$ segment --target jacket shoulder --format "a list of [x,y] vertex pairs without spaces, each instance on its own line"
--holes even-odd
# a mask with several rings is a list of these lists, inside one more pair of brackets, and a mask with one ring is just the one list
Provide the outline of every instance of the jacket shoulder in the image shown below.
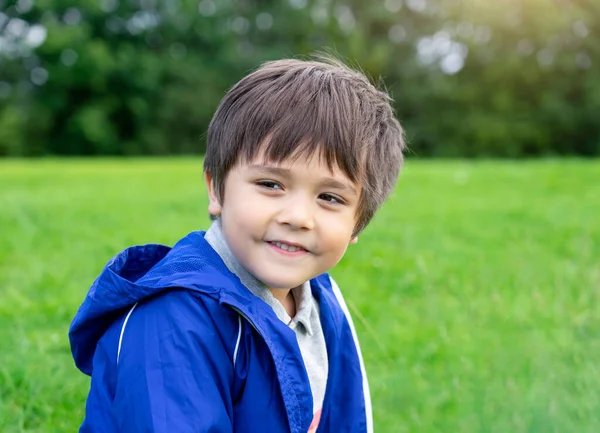
[[237,313],[230,308],[220,303],[216,294],[176,288],[167,290],[133,305],[121,320],[117,320],[114,325],[120,329],[118,351],[120,347],[119,359],[127,355],[127,347],[129,343],[143,339],[161,346],[163,351],[166,342],[177,342],[183,347],[188,347],[189,353],[169,354],[168,359],[179,363],[174,355],[190,358],[194,357],[193,349],[200,345],[205,346],[212,355],[232,359],[238,332],[238,324]]
[[236,313],[211,296],[185,289],[170,289],[157,295],[134,304],[122,317],[116,320],[101,340],[94,362],[94,368],[86,418],[89,425],[104,425],[106,414],[102,409],[102,401],[108,401],[104,406],[109,407],[119,431],[148,431],[165,432],[172,431],[191,432],[219,426],[218,431],[231,431],[232,388],[234,381],[233,354],[238,331]]

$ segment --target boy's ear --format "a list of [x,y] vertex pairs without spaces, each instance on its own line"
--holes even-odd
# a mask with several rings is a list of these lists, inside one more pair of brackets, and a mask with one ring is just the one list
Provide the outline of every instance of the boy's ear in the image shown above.
[[352,244],[356,244],[358,241],[358,236],[353,236],[350,241],[349,243]]
[[214,180],[212,176],[209,171],[204,171],[204,178],[208,194],[209,201],[208,210],[209,214],[215,216],[220,215],[222,210],[222,206],[220,201],[215,187]]

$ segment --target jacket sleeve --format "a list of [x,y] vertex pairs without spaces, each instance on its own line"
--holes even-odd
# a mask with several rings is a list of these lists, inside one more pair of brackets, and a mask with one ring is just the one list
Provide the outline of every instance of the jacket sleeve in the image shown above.
[[[119,341],[112,340],[119,348],[111,412],[117,432],[192,433],[225,433],[232,432],[232,400],[231,393],[233,377],[232,347],[237,333],[227,315],[234,313],[226,310],[215,301],[202,299],[185,290],[175,290],[140,304],[131,313],[119,333]],[[215,310],[224,322],[215,327]],[[103,374],[96,371],[96,364],[92,376],[92,394],[94,386],[94,376]],[[99,418],[92,416],[88,407],[88,419]]]

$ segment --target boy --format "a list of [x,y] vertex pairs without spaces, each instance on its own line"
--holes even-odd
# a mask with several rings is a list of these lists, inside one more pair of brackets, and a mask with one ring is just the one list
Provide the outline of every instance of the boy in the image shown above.
[[355,330],[338,287],[326,272],[340,261],[348,245],[353,243],[394,187],[402,163],[403,131],[395,118],[387,94],[374,88],[364,76],[335,61],[271,61],[238,82],[223,98],[209,127],[204,170],[213,224],[207,232],[192,232],[171,248],[157,244],[128,248],[112,259],[90,289],[71,326],[70,339],[76,365],[92,378],[82,432],[317,432],[372,432],[372,421],[369,390]]

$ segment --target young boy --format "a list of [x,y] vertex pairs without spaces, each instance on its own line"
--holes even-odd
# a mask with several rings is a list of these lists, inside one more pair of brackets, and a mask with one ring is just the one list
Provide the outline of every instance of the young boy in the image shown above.
[[213,223],[207,232],[192,232],[171,248],[153,244],[128,248],[111,260],[91,288],[70,327],[70,342],[77,367],[92,377],[82,432],[294,432],[369,432],[373,430],[369,390],[356,333],[339,288],[326,272],[336,265],[394,187],[403,159],[403,132],[393,113],[388,95],[372,86],[364,76],[335,61],[284,60],[269,62],[237,83],[222,100],[209,127],[204,171]]

